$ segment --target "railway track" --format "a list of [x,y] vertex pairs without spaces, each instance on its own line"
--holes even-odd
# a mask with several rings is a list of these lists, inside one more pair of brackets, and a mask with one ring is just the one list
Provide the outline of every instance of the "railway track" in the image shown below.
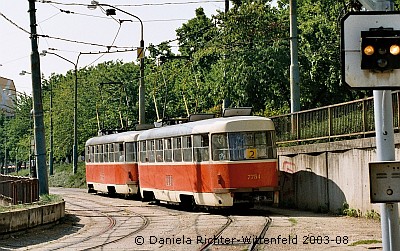
[[[28,250],[215,250],[257,250],[257,244],[251,241],[257,237],[262,238],[268,228],[270,221],[269,217],[265,217],[265,212],[252,212],[248,215],[226,212],[222,214],[218,212],[191,212],[185,211],[180,207],[148,204],[138,201],[87,194],[84,190],[60,189],[56,193],[61,194],[66,201],[67,221],[75,218],[74,231],[68,231],[63,235],[52,236],[53,232],[57,232],[57,226],[52,227],[40,234],[29,237],[24,235],[17,241],[0,241],[0,248],[11,250],[19,249]],[[65,227],[61,223],[60,228]]]
[[[218,250],[246,250],[253,251],[257,250],[260,245],[260,239],[264,238],[265,235],[272,221],[270,217],[266,216],[262,217],[263,216],[257,217],[257,220],[249,220],[244,216],[236,216],[230,215],[226,217],[227,221],[220,228],[212,237],[207,240],[205,244],[200,247],[199,251],[205,251],[212,250],[216,245]],[[262,225],[258,222],[262,222],[262,218],[265,221]]]
[[210,241],[205,241],[205,244],[201,246],[199,250],[201,251],[205,251],[210,249],[218,240],[221,236],[223,232],[228,226],[232,224],[233,220],[234,219],[230,216],[226,216],[227,220],[225,224],[217,231],[213,237],[209,239],[205,238],[205,240],[209,240]]
[[[45,245],[45,250],[63,250],[67,249],[82,250],[91,250],[105,247],[110,244],[118,242],[135,234],[141,231],[147,227],[149,223],[149,219],[144,216],[127,209],[122,209],[117,206],[112,206],[108,204],[100,202],[94,199],[85,199],[85,201],[80,201],[80,197],[73,195],[63,195],[66,200],[67,205],[67,212],[84,219],[89,223],[77,234],[79,238],[69,238]],[[124,228],[124,232],[119,231],[120,228]]]
[[256,251],[258,247],[260,244],[260,239],[264,238],[266,233],[268,229],[272,223],[272,219],[270,217],[266,217],[266,222],[262,230],[258,236],[256,238],[254,242],[253,240],[249,246],[248,250],[251,251]]
[[[90,238],[101,238],[102,235],[113,231],[116,225],[118,220],[117,218],[123,218],[123,222],[131,222],[131,218],[138,217],[143,221],[141,225],[122,235],[117,234],[114,236],[110,235],[106,238],[105,242],[98,245],[91,246],[81,250],[90,250],[104,247],[112,243],[115,243],[121,240],[131,236],[141,231],[147,227],[149,223],[149,219],[144,216],[127,209],[121,209],[116,206],[115,205],[116,211],[103,211],[99,213],[103,215],[108,219],[110,223],[108,227],[104,228],[102,232],[95,236],[91,236]],[[120,212],[124,213],[128,213],[128,215],[134,215],[132,216],[126,217],[118,215],[118,216],[112,215],[115,213],[120,213]],[[96,202],[98,204],[107,207],[110,205],[104,203]],[[83,206],[89,210],[90,208]],[[81,242],[78,244],[81,245]]]

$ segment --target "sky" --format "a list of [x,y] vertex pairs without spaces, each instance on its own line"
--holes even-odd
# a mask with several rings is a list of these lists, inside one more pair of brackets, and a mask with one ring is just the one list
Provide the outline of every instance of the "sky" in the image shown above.
[[[37,34],[50,36],[39,38],[39,52],[45,50],[57,54],[66,59],[50,54],[40,57],[40,64],[42,75],[47,79],[52,73],[63,74],[73,69],[80,53],[85,53],[79,56],[78,69],[90,65],[94,66],[104,61],[119,60],[126,62],[136,61],[137,51],[119,53],[99,54],[85,54],[107,51],[107,46],[113,45],[118,46],[118,50],[134,49],[139,46],[141,36],[140,29],[141,25],[138,20],[117,10],[115,18],[125,20],[121,25],[115,20],[108,16],[99,8],[92,10],[82,5],[89,5],[92,0],[64,0],[44,1],[52,3],[45,3],[37,0],[36,4]],[[115,0],[107,2],[98,1],[103,4],[110,4],[136,16],[143,21],[143,36],[146,48],[149,43],[156,45],[162,42],[172,40],[176,38],[175,30],[194,17],[196,8],[203,7],[208,18],[220,11],[224,11],[225,5],[223,0]],[[2,34],[0,41],[0,76],[14,81],[17,91],[30,95],[32,89],[30,69],[31,42],[27,31],[30,31],[28,10],[29,6],[28,0],[0,0],[0,30]],[[22,71],[28,72],[28,74],[20,75]],[[65,40],[76,41],[69,42]]]

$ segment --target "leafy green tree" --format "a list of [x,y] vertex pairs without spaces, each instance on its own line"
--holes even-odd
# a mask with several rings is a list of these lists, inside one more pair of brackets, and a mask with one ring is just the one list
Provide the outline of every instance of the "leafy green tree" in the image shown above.
[[[139,67],[131,63],[118,62],[108,62],[102,63],[94,67],[79,69],[78,74],[78,118],[77,122],[78,128],[78,153],[83,154],[86,140],[96,135],[99,130],[106,129],[118,130],[122,128],[131,128],[137,119],[137,102]],[[54,143],[54,158],[57,160],[71,159],[72,155],[73,135],[74,90],[75,76],[73,71],[69,71],[65,76],[61,75],[51,75],[48,80],[43,81],[43,104],[45,112],[45,122],[47,138],[49,137],[50,118],[49,114],[50,106],[50,95],[53,94],[53,107],[52,107]]]
[[8,162],[15,162],[15,160],[24,161],[28,161],[31,154],[32,153],[31,140],[33,140],[33,119],[31,115],[32,103],[32,98],[29,96],[20,94],[22,95],[18,95],[14,101],[14,111],[12,116],[5,116],[3,113],[0,119],[0,123],[1,127],[0,132],[5,145],[0,149],[0,153],[4,162],[4,150],[7,149],[7,154]]
[[[174,53],[168,41],[147,47],[149,53],[145,60],[146,112],[146,122],[150,123],[160,118],[186,116],[191,113],[212,112],[220,112],[222,100],[227,97],[231,100],[231,106],[251,106],[257,114],[270,115],[289,111],[290,97],[289,72],[290,63],[289,30],[289,0],[280,0],[274,8],[269,0],[232,0],[233,5],[228,13],[219,13],[211,18],[206,16],[202,8],[197,9],[193,18],[176,30],[179,48],[179,55]],[[345,84],[340,82],[340,37],[338,21],[345,12],[358,7],[349,5],[350,1],[318,0],[298,0],[298,29],[301,102],[302,110],[363,97],[366,93],[349,89]],[[138,95],[139,67],[137,63],[124,63],[120,61],[110,61],[78,70],[78,151],[83,154],[85,141],[102,129],[132,129],[138,118]],[[63,75],[54,74],[43,80],[43,104],[45,117],[46,139],[50,137],[50,95],[54,96],[52,110],[54,142],[54,156],[56,160],[71,159],[73,139],[73,117],[75,76],[72,70]],[[0,137],[7,138],[7,147],[11,159],[28,159],[32,134],[32,120],[29,115],[33,103],[30,97],[19,96],[15,116],[12,120],[0,116]],[[0,147],[0,154],[4,158],[4,147]]]
[[193,53],[200,50],[208,47],[209,43],[215,36],[217,32],[217,29],[210,18],[205,15],[204,9],[200,7],[195,12],[195,18],[191,19],[186,23],[182,25],[182,27],[177,29],[176,32],[178,39],[179,50],[182,55],[192,57]]
[[[271,7],[268,1],[241,1],[232,8],[227,15],[222,15],[218,16],[221,24],[221,36],[214,45],[221,49],[221,53],[224,55],[213,70],[213,75],[210,79],[219,80],[215,89],[223,91],[225,96],[229,96],[234,106],[249,106],[253,107],[255,111],[260,111],[269,106],[282,107],[288,105],[288,78],[289,56],[287,35],[288,30],[288,24],[284,16],[282,16],[278,9]],[[217,69],[225,69],[226,76],[224,80],[222,71]]]

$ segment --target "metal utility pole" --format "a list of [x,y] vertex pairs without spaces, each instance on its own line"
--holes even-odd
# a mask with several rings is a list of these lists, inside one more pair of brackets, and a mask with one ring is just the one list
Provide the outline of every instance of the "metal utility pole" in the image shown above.
[[53,173],[53,118],[52,114],[53,102],[53,91],[52,86],[53,88],[52,81],[50,81],[50,144],[49,161],[49,174],[52,175],[53,175],[54,171]]
[[[377,161],[391,161],[395,160],[394,138],[392,104],[392,96],[391,91],[385,90],[373,90],[374,102],[374,113],[376,133],[376,147]],[[398,203],[382,203],[380,207],[383,251],[390,251],[400,250],[399,218],[398,217]]]
[[[229,97],[230,93],[230,88],[227,84],[226,75],[226,65],[224,68],[223,76],[224,86],[226,86],[226,92],[227,92],[225,97],[223,101],[223,109],[225,109],[229,107],[230,103]],[[229,0],[225,0],[225,19],[227,16],[227,14],[229,10]],[[226,60],[226,54],[224,50],[224,60]]]
[[298,54],[298,49],[297,26],[297,0],[290,0],[290,46],[291,54],[290,77],[291,101],[291,113],[295,112],[300,111],[300,96],[299,77]]
[[4,175],[5,173],[7,176],[8,172],[8,166],[7,161],[8,163],[7,156],[7,135],[4,140],[4,169],[5,167],[4,171]]
[[[82,54],[83,53],[79,53],[76,63],[56,53],[43,50],[40,56],[45,56],[48,54],[54,55],[70,63],[74,66],[74,76],[75,80],[74,85],[74,107],[73,133],[73,174],[77,174],[78,158],[78,132],[77,128],[78,110],[78,100],[77,102],[78,96],[78,65],[79,59]],[[51,85],[50,108],[50,161],[50,173],[52,176],[53,166],[53,162],[52,164],[53,158],[53,129],[51,109],[52,109],[52,85]]]
[[[390,90],[373,90],[374,102],[374,112],[376,136],[376,141],[377,161],[395,161],[394,135],[393,121],[392,100],[392,95]],[[384,251],[393,251],[400,250],[400,231],[399,227],[398,204],[396,203],[382,203],[380,209],[381,219],[382,242]],[[393,1],[379,0],[374,1],[370,0],[360,0],[360,1],[366,9],[374,11],[394,11]]]
[[113,9],[106,10],[106,14],[109,15],[116,15],[115,10],[121,11],[122,12],[126,14],[139,20],[141,27],[141,35],[140,46],[138,49],[138,57],[140,60],[140,68],[139,91],[139,124],[145,124],[145,93],[144,70],[145,67],[144,62],[145,64],[144,57],[144,46],[143,29],[144,29],[142,20],[139,17],[112,5],[99,3],[98,1],[92,0],[90,5],[88,5],[89,10],[90,9],[96,9],[98,5],[99,6],[104,6],[112,8]]
[[35,148],[36,162],[37,174],[39,182],[39,194],[44,195],[49,193],[48,180],[48,175],[46,165],[45,129],[44,131],[43,112],[42,99],[41,78],[40,63],[37,40],[36,19],[36,15],[35,0],[28,0],[29,2],[30,25],[31,29],[31,48],[32,46],[31,60],[32,91],[33,107],[34,131]]
[[[395,161],[394,133],[393,122],[392,99],[392,95],[390,90],[373,90],[374,102],[374,112],[376,135],[377,161]],[[398,203],[382,203],[380,207],[383,250],[386,251],[391,251],[400,250],[400,235],[399,228]],[[383,1],[377,0],[375,11],[392,11],[394,10],[392,1]]]
[[[139,124],[145,124],[145,92],[144,73],[144,49],[143,30],[143,25],[140,19],[139,19],[141,23],[142,27],[141,30],[140,51],[139,55],[140,59],[140,72],[139,91]],[[134,15],[128,14],[132,16]]]
[[75,66],[74,67],[75,83],[74,84],[74,135],[73,154],[73,174],[76,174],[77,172],[78,156],[78,144],[77,137],[78,139],[77,132],[78,134],[77,127],[77,123],[78,105],[77,101],[78,95],[78,70],[77,68],[79,57],[78,55],[77,63],[73,65]]
[[[40,55],[45,57],[47,53],[58,57],[70,63],[74,66],[74,74],[75,78],[74,91],[74,143],[72,147],[72,171],[75,175],[78,171],[78,66],[79,58],[83,53],[79,53],[78,57],[75,63],[68,59],[55,53],[44,50]],[[53,88],[51,85],[50,98],[50,149],[51,161],[53,156],[53,122],[51,114],[51,111],[53,103]],[[53,175],[52,170],[52,164],[51,162],[50,171],[50,175]]]

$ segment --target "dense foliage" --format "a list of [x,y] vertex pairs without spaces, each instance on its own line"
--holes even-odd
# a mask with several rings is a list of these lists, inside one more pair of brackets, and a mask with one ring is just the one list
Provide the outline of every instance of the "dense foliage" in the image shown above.
[[[289,0],[279,0],[277,6],[272,6],[270,0],[234,0],[228,13],[222,12],[208,18],[202,8],[197,9],[193,18],[176,30],[179,48],[175,53],[168,42],[164,42],[159,45],[151,45],[147,48],[145,62],[146,108],[146,121],[150,123],[161,118],[185,116],[192,113],[221,112],[222,100],[230,101],[230,106],[252,106],[255,113],[267,116],[289,112],[290,102],[289,71],[290,63]],[[367,93],[350,90],[340,81],[340,19],[346,12],[357,10],[355,1],[316,0],[298,0],[298,30],[301,97],[301,108],[306,109],[341,102],[363,97]],[[138,116],[138,90],[139,68],[138,62],[126,63],[118,61],[102,63],[96,66],[80,68],[77,73],[78,77],[78,153],[83,153],[85,141],[102,129],[129,129],[136,123]],[[64,75],[55,74],[43,80],[43,105],[45,112],[46,140],[50,137],[50,96],[53,96],[52,109],[54,144],[54,158],[59,161],[71,158],[73,139],[73,99],[75,75],[72,70]],[[4,156],[4,150],[8,148],[8,158],[27,160],[31,152],[32,126],[30,112],[32,104],[29,96],[22,96],[18,99],[15,117],[10,119],[0,117],[0,133],[3,139],[7,137],[6,146],[0,149],[0,154]]]

